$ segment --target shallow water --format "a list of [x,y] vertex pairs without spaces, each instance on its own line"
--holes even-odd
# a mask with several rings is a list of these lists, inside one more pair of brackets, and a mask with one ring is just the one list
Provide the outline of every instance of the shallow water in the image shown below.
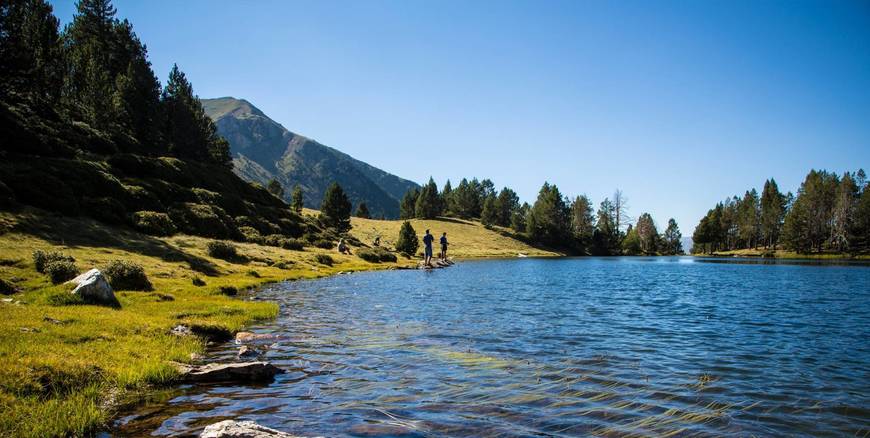
[[[583,258],[467,261],[445,270],[372,272],[274,285],[258,295],[281,303],[281,317],[253,330],[279,336],[262,344],[263,358],[289,371],[263,386],[192,386],[173,389],[120,418],[115,434],[192,435],[208,424],[227,418],[247,419],[291,433],[330,436],[808,436],[870,436],[870,268],[861,265],[724,263],[716,260],[681,258]],[[230,343],[212,349],[209,361],[234,361],[238,346]]]

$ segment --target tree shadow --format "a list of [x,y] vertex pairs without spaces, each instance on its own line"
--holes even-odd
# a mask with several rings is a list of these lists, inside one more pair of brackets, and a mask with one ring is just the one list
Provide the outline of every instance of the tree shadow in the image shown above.
[[53,243],[70,247],[111,248],[123,250],[160,259],[167,262],[186,262],[192,270],[207,276],[215,276],[219,273],[217,267],[207,259],[184,252],[161,240],[120,227],[113,227],[101,224],[91,219],[76,217],[66,217],[55,214],[36,214],[32,211],[24,210],[18,215],[18,219],[12,230],[41,238]]

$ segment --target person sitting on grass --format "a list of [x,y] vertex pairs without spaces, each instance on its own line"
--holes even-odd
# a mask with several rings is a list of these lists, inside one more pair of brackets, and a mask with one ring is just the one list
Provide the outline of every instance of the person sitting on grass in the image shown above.
[[431,261],[433,254],[432,244],[434,240],[434,236],[430,234],[430,230],[427,229],[423,238],[424,246],[425,244],[424,253],[424,264],[427,266],[431,266]]
[[440,258],[442,261],[446,261],[447,257],[447,253],[448,241],[446,236],[447,232],[444,232],[441,237],[440,239],[441,249]]
[[345,241],[342,237],[339,241],[338,246],[338,252],[342,254],[352,255],[349,247],[345,242]]

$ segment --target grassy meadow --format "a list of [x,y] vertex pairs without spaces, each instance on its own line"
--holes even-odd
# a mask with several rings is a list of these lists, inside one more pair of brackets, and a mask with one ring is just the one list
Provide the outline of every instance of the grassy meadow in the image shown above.
[[[113,415],[113,408],[122,400],[136,400],[135,394],[173,383],[179,375],[169,361],[190,362],[195,354],[202,352],[208,339],[227,339],[252,322],[276,317],[278,305],[250,299],[256,287],[271,282],[319,277],[343,272],[413,266],[417,262],[400,257],[396,263],[369,263],[355,256],[337,254],[334,250],[309,248],[299,251],[234,241],[240,255],[229,261],[208,256],[206,246],[212,239],[183,235],[156,238],[124,228],[110,227],[90,219],[58,216],[31,208],[14,213],[0,212],[0,277],[19,291],[0,299],[0,436],[49,436],[89,434],[105,426]],[[31,255],[34,250],[59,251],[74,257],[79,271],[102,267],[115,259],[141,264],[154,288],[150,291],[115,291],[121,308],[83,304],[70,294],[72,285],[53,285],[46,275],[36,272]],[[514,257],[519,253],[542,256],[558,254],[530,247],[503,232],[491,231],[474,222],[444,219],[436,221],[412,220],[413,225],[421,237],[427,226],[435,233],[446,231],[452,242],[451,255],[457,257]],[[401,222],[353,219],[353,235],[368,244],[379,233],[383,246],[393,247]],[[197,336],[175,336],[170,330],[177,325],[188,325]],[[327,253],[335,262],[328,266],[316,257]]]

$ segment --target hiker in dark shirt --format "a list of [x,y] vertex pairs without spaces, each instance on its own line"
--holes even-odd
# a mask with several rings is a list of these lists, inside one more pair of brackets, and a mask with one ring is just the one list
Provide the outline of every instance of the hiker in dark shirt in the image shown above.
[[431,266],[431,261],[433,254],[432,244],[434,240],[434,236],[431,235],[429,229],[427,229],[425,234],[423,240],[425,246],[424,251],[424,264],[427,266]]
[[447,256],[448,241],[446,236],[446,232],[444,232],[441,237],[440,240],[441,248],[440,259],[446,262]]

